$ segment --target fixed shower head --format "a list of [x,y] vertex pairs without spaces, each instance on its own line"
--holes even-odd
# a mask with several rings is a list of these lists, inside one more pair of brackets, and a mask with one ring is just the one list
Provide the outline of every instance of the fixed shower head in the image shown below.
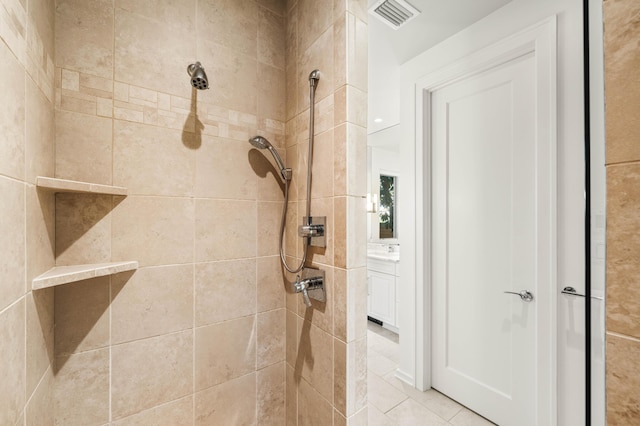
[[199,90],[209,89],[208,79],[204,69],[199,61],[195,63],[189,65],[187,69],[188,73],[191,77],[191,85],[195,88]]
[[281,158],[278,153],[270,142],[265,138],[261,136],[255,136],[249,139],[249,143],[256,148],[261,149],[266,149],[270,151],[280,169],[281,177],[286,181],[291,180],[292,175],[292,171],[290,168],[286,168]]

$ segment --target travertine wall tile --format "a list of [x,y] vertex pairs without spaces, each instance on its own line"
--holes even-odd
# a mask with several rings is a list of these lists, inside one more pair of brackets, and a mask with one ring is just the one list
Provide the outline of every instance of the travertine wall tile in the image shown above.
[[607,177],[608,187],[607,256],[607,330],[640,338],[640,288],[637,284],[640,271],[637,254],[640,250],[640,222],[638,218],[638,212],[640,208],[640,164],[629,164],[612,166],[608,167]]
[[158,406],[152,408],[122,419],[111,423],[115,426],[145,426],[149,425],[168,426],[192,426],[193,422],[193,395]]
[[[285,70],[285,52],[283,48],[286,42],[286,32],[285,19],[283,15],[283,10],[279,10],[275,5],[269,4],[259,10],[258,35],[257,41],[258,59],[260,63],[272,66],[281,70]],[[279,100],[284,106],[285,100],[284,95]],[[272,3],[283,3],[277,0],[268,0]],[[284,77],[279,83],[284,87]]]
[[195,176],[196,154],[193,150],[181,143],[181,132],[164,128],[114,120],[113,157],[114,185],[127,187],[130,194],[145,195],[192,196]]
[[640,291],[637,285],[640,274],[636,253],[639,246],[638,233],[640,225],[637,213],[640,194],[637,187],[640,182],[640,150],[637,143],[640,128],[638,96],[640,84],[636,70],[640,60],[637,54],[637,44],[640,26],[634,18],[640,11],[639,4],[632,0],[608,0],[603,3],[604,15],[606,123],[607,197],[607,292],[606,306],[607,346],[606,354],[607,388],[607,425],[626,425],[637,424],[640,420],[640,383],[637,379],[640,366],[638,360],[640,329],[638,325],[640,318]]
[[260,201],[257,205],[257,255],[261,257],[264,256],[270,256],[279,254],[280,229],[282,213],[283,202],[264,202]]
[[257,311],[262,312],[285,307],[284,302],[287,282],[283,275],[279,256],[257,258],[257,275],[258,279],[257,286]]
[[0,383],[0,424],[15,424],[18,420],[25,404],[25,304],[24,299],[20,300],[0,313],[0,339],[3,343],[0,347],[0,374],[3,379]]
[[311,45],[308,49],[298,52],[299,59],[297,79],[298,89],[298,112],[309,108],[309,84],[308,77],[311,71],[315,69],[320,69],[322,83],[318,84],[315,97],[316,100],[321,100],[334,92],[333,67],[333,29],[327,29]]
[[637,391],[640,387],[640,373],[637,360],[640,359],[640,342],[636,339],[630,339],[617,335],[607,334],[607,421],[607,425],[619,426],[636,424],[640,414],[640,396]]
[[254,372],[199,392],[195,396],[195,420],[194,424],[198,426],[204,426],[220,424],[240,424],[247,425],[256,424],[257,421],[256,416],[257,395],[256,384],[256,373]]
[[115,9],[115,55],[114,78],[118,81],[184,97],[188,97],[191,90],[186,73],[186,66],[191,63],[196,55],[196,47],[192,40],[193,27],[189,26],[180,28],[120,9]]
[[3,379],[0,385],[0,424],[53,424],[52,390],[53,322],[53,291],[31,292],[31,280],[53,266],[54,194],[38,192],[33,184],[37,175],[54,173],[54,143],[53,139],[54,95],[53,34],[54,2],[49,0],[2,0],[0,4],[0,91],[3,101],[0,107],[0,133],[3,139],[0,149],[0,192],[3,196],[0,229],[4,239],[0,253],[4,261],[0,277],[0,375]]
[[252,259],[200,263],[195,265],[195,322],[196,326],[208,325],[256,314],[256,260]]
[[112,196],[87,194],[60,193],[56,197],[56,265],[67,265],[110,262],[111,253],[111,219],[110,212],[112,208]]
[[[314,310],[306,309],[299,295],[288,293],[286,297],[287,317],[286,327],[287,391],[286,416],[290,424],[304,424],[321,420],[322,424],[351,424],[366,423],[366,386],[347,390],[347,383],[352,383],[356,368],[347,353],[347,346],[354,347],[357,336],[363,336],[366,331],[366,305],[355,300],[365,300],[366,274],[364,274],[366,236],[364,196],[366,192],[366,63],[367,47],[366,2],[341,0],[313,2],[298,0],[287,2],[287,43],[285,65],[287,103],[286,108],[285,142],[287,149],[287,164],[293,164],[293,201],[289,202],[288,224],[285,239],[288,253],[302,258],[302,245],[297,236],[297,225],[305,214],[306,194],[306,173],[309,143],[309,86],[307,78],[312,69],[319,68],[321,77],[316,92],[315,110],[313,176],[311,187],[311,215],[327,217],[327,248],[310,248],[308,262],[327,271],[327,305],[312,302]],[[328,357],[335,356],[331,370],[321,373],[324,364],[316,362],[311,368],[305,361],[308,351],[323,342],[325,347],[337,342]],[[316,399],[327,403],[326,412],[309,414],[308,410],[316,409],[323,404]],[[307,407],[309,395],[315,393],[314,408]],[[361,368],[366,374],[366,357],[360,356]]]
[[285,357],[285,328],[286,322],[285,309],[279,309],[271,311],[264,312],[257,315],[257,368],[263,368],[273,364],[280,363]]
[[636,71],[640,65],[640,57],[637,53],[637,41],[640,37],[640,24],[634,19],[640,12],[640,4],[632,0],[608,0],[603,2],[604,22],[605,66],[606,110],[606,126],[607,136],[606,151],[607,163],[612,164],[621,162],[636,161],[640,160],[640,147],[637,143],[637,138],[640,133],[640,119],[637,113],[640,106],[637,100],[640,95],[640,78]]
[[196,329],[195,338],[195,387],[196,391],[202,390],[250,373],[256,370],[256,321],[255,316],[248,316],[242,318],[228,321]]
[[26,271],[27,285],[36,277],[47,271],[54,266],[55,261],[54,257],[55,253],[55,195],[47,191],[40,191],[33,187],[27,186],[26,191],[26,226],[29,231],[26,236]]
[[[46,380],[53,380],[52,371],[54,363],[54,289],[50,288],[30,293],[25,297],[26,309],[26,395],[32,395],[45,373],[49,374]],[[40,403],[43,407],[48,405],[52,386],[52,382],[46,382],[40,389]]]
[[160,3],[150,0],[115,0],[115,7],[119,8],[164,24],[180,29],[185,29],[194,27],[196,22],[195,17],[196,0],[191,0],[169,1]]
[[112,261],[132,260],[139,260],[140,266],[163,265],[193,262],[194,222],[194,206],[193,200],[185,198],[171,198],[127,196],[112,212]]
[[[323,394],[319,420],[333,419],[333,387],[334,293],[333,268],[335,238],[348,238],[348,232],[335,236],[333,226],[336,165],[344,164],[344,176],[353,176],[350,160],[339,160],[336,155],[350,156],[352,144],[336,150],[336,87],[349,84],[360,88],[362,75],[343,76],[344,70],[334,66],[334,50],[343,44],[346,64],[353,64],[357,39],[361,5],[335,2],[261,0],[256,2],[194,0],[160,5],[147,1],[116,0],[98,7],[109,9],[101,22],[83,3],[64,1],[57,12],[69,28],[59,27],[57,45],[74,38],[57,59],[56,83],[57,133],[75,136],[95,131],[66,124],[64,116],[88,116],[112,125],[115,133],[105,139],[104,151],[78,151],[70,144],[57,152],[56,165],[71,161],[73,153],[81,152],[80,158],[94,157],[95,164],[78,162],[67,170],[87,179],[106,179],[129,188],[131,196],[114,199],[111,205],[111,235],[103,247],[111,246],[110,260],[138,260],[142,268],[133,275],[122,274],[111,281],[110,317],[112,364],[112,419],[120,424],[137,424],[162,418],[180,425],[179,411],[199,425],[218,421],[254,423],[257,409],[262,421],[280,424],[285,412],[289,421],[297,422],[297,402],[311,395]],[[290,285],[278,262],[279,217],[284,188],[272,159],[266,152],[255,150],[245,141],[256,133],[267,137],[294,168],[286,239],[289,254],[300,256],[301,242],[294,234],[304,212],[304,179],[308,130],[308,72],[320,67],[322,76],[316,99],[316,141],[312,213],[328,217],[328,248],[311,250],[308,261],[327,270],[328,303],[314,305],[314,315],[303,306],[298,295],[288,294],[285,313],[285,287]],[[164,349],[177,358],[177,347],[195,354],[195,409],[190,408],[191,387],[178,397],[157,374],[163,367],[149,368],[135,385],[124,381],[134,364],[166,361],[142,359],[142,348],[150,345],[150,353]],[[186,65],[200,59],[210,77],[211,91],[193,91],[188,84]],[[171,343],[175,331],[190,327],[189,318],[197,325],[194,341],[182,340]],[[83,41],[87,23],[71,22],[71,16],[82,16],[97,30]],[[277,370],[286,357],[291,366],[284,404],[285,372]],[[335,21],[344,21],[348,42],[331,26]],[[367,98],[345,95],[342,108]],[[326,349],[312,365],[304,355]],[[363,110],[353,106],[348,120],[356,120]],[[68,388],[72,400],[82,397],[77,388]],[[227,361],[239,364],[231,373],[223,367]],[[234,350],[216,344],[224,337]],[[95,231],[91,228],[76,240],[86,239]],[[308,343],[302,352],[298,350],[300,339]],[[285,130],[285,118],[295,118]],[[88,63],[77,61],[84,53]],[[344,186],[357,188],[358,182]]]
[[191,393],[193,388],[193,334],[191,330],[118,345],[112,347],[111,402],[113,420],[118,419],[141,411],[182,397]]
[[2,256],[4,268],[0,268],[0,282],[2,286],[0,293],[0,311],[17,300],[25,294],[25,272],[26,268],[25,249],[25,237],[24,233],[25,225],[25,184],[0,176],[0,193],[3,197],[3,201],[0,207],[0,233],[3,237],[3,243],[0,247],[0,256]]
[[256,225],[257,219],[256,202],[249,201],[213,200],[197,199],[196,204],[196,239],[195,243],[196,257],[197,262],[256,257],[256,239],[257,232]]
[[111,328],[111,344],[117,344],[144,338],[162,335],[193,328],[193,302],[194,298],[193,281],[193,265],[188,265],[168,266],[144,268],[137,271],[132,275],[123,273],[112,277]]
[[56,161],[55,168],[57,177],[65,179],[75,180],[112,185],[112,142],[113,138],[112,125],[112,120],[102,117],[88,115],[76,112],[58,111],[56,115]]
[[[109,348],[85,352],[66,356],[57,357],[55,369],[54,402],[55,425],[74,425],[103,424],[109,422],[109,377],[110,373],[109,360]],[[82,398],[73,396],[82,395]]]
[[286,97],[285,74],[284,70],[265,64],[260,64],[260,83],[258,89],[258,108],[257,112],[260,117],[272,119],[279,119],[284,116],[285,110]]
[[60,286],[55,288],[55,319],[56,327],[55,352],[57,357],[108,347],[110,339],[109,325],[110,281],[108,277],[101,277]]
[[329,27],[332,22],[333,10],[333,0],[323,0],[319,1],[305,0],[298,0],[299,12],[299,17],[298,42],[301,49],[306,49]]
[[[270,10],[278,15],[283,16],[286,14],[286,0],[257,0],[258,4]],[[285,44],[285,40],[283,40],[279,47],[280,48]]]
[[296,369],[301,372],[301,376],[318,392],[328,401],[333,401],[333,376],[334,368],[333,337],[328,333],[317,327],[304,319],[300,318],[298,320],[299,343],[296,364]]
[[302,379],[299,384],[298,403],[297,424],[304,425],[308,424],[327,425],[333,424],[333,413],[332,404],[313,388],[306,380]]
[[249,114],[257,114],[258,77],[257,70],[257,61],[255,57],[238,54],[236,50],[231,47],[220,45],[206,39],[199,39],[198,51],[200,60],[204,65],[208,76],[216,76],[210,79],[210,88],[209,93],[198,93],[198,98],[206,102],[210,102],[231,110],[242,111]]
[[228,0],[203,0],[198,3],[198,14],[197,19],[199,40],[209,40],[217,44],[251,57],[257,57],[257,44],[259,8],[255,2]]
[[114,32],[114,19],[113,0],[99,0],[92,2],[91,7],[83,7],[83,0],[63,0],[56,3],[55,27],[56,31],[55,38],[56,66],[89,73],[106,78],[112,78],[113,74],[114,55],[113,48]]
[[195,192],[196,197],[213,198],[238,199],[253,200],[257,195],[257,180],[254,162],[251,161],[251,145],[245,141],[240,141],[216,137],[203,136],[202,144],[196,155]]
[[3,77],[0,81],[0,91],[3,95],[5,102],[0,103],[0,132],[3,136],[3,142],[0,146],[0,174],[19,179],[24,179],[25,153],[25,104],[26,100],[25,91],[25,73],[23,68],[4,43],[0,43],[0,73]]
[[32,395],[25,408],[25,425],[53,425],[54,401],[53,391],[54,385],[54,375],[51,367],[48,367],[43,374],[41,379],[33,392],[28,392]]
[[258,414],[259,424],[278,426],[286,424],[285,415],[285,362],[279,362],[263,369],[257,371],[257,392]]
[[26,161],[25,180],[30,183],[35,183],[36,176],[53,176],[54,172],[54,146],[52,142],[54,137],[54,116],[52,107],[50,103],[41,91],[36,87],[32,85],[26,85],[26,138],[25,155]]

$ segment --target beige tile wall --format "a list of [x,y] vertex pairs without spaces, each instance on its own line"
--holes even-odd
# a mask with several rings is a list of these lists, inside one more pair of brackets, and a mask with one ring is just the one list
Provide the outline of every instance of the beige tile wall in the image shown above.
[[640,423],[640,333],[640,263],[637,258],[640,248],[640,147],[637,140],[640,135],[640,101],[640,80],[637,72],[640,65],[640,58],[637,47],[640,36],[640,24],[636,18],[640,13],[640,4],[633,0],[604,0],[605,34],[605,74],[607,146],[607,297],[606,303],[607,341],[607,425],[635,425]]
[[[279,264],[277,234],[283,197],[277,171],[269,156],[252,148],[247,139],[257,133],[266,136],[285,155],[285,11],[283,1],[194,0],[158,2],[145,0],[58,0],[56,9],[55,114],[55,177],[128,187],[129,196],[58,195],[56,206],[56,260],[58,264],[135,260],[141,264],[137,271],[66,285],[55,290],[56,333],[53,406],[57,425],[233,424],[285,424],[285,288]],[[212,88],[207,91],[192,90],[186,68],[198,59],[204,65]]]
[[35,190],[35,176],[43,174],[53,175],[54,157],[54,71],[53,56],[54,0],[42,0],[34,1],[0,0],[0,170],[0,274],[0,384],[0,425],[49,425],[53,423],[52,397],[53,381],[53,292],[49,290],[31,291],[31,279],[51,268],[53,263],[54,198],[49,194]]
[[287,293],[286,336],[286,424],[304,424],[341,425],[366,423],[366,328],[365,267],[366,227],[364,199],[366,191],[366,145],[367,27],[366,0],[290,0],[286,7],[287,40],[285,61],[286,79],[286,113],[285,138],[287,164],[294,169],[286,242],[288,255],[300,258],[302,254],[302,240],[296,237],[296,229],[305,214],[306,183],[309,131],[309,73],[316,68],[320,70],[321,76],[316,92],[315,113],[315,139],[312,172],[311,215],[327,217],[327,248],[310,248],[309,263],[324,270],[326,274],[327,303],[313,302],[313,309],[306,308],[300,295]]
[[[0,185],[3,196],[1,231],[5,238],[0,299],[0,374],[0,423],[5,424],[207,424],[227,423],[302,424],[321,419],[338,424],[356,423],[366,412],[366,360],[364,295],[364,178],[366,135],[366,3],[362,0],[242,1],[196,0],[163,4],[142,0],[103,0],[89,3],[77,0],[0,0],[0,89],[7,100],[1,107]],[[277,228],[283,193],[272,159],[247,145],[247,138],[257,133],[268,137],[295,170],[286,240],[288,255],[300,256],[301,245],[294,231],[303,214],[309,106],[307,74],[320,67],[323,76],[317,92],[316,139],[312,209],[314,214],[328,216],[328,248],[313,250],[309,261],[327,271],[328,302],[307,310],[296,295],[287,295],[277,253]],[[28,292],[30,280],[54,265],[136,259],[142,265],[138,271],[71,284],[52,290]],[[33,187],[38,174],[129,187],[129,197],[46,194]],[[186,66],[199,59],[210,76],[211,90],[197,93],[189,87]]]

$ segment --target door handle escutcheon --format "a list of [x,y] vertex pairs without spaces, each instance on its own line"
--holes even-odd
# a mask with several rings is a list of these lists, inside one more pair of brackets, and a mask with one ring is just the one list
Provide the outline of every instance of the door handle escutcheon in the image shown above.
[[525,302],[530,302],[534,300],[534,297],[532,293],[526,290],[523,290],[519,292],[505,291],[504,292],[504,293],[517,295],[520,296],[521,300]]

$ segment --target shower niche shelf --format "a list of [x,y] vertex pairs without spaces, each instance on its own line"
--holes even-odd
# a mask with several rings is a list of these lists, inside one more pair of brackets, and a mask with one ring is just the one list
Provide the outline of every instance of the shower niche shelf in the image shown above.
[[62,266],[57,266],[32,280],[32,290],[37,290],[103,276],[134,270],[138,268],[138,261],[124,261],[122,262],[117,262],[93,264]]
[[[32,289],[36,290],[48,288],[89,279],[135,270],[139,267],[137,260],[91,264],[84,264],[61,266],[56,266],[32,280]],[[36,180],[36,187],[42,190],[57,193],[70,193],[103,195],[126,196],[128,192],[127,188],[79,181],[38,176]]]
[[126,196],[128,192],[127,188],[122,187],[98,184],[93,183],[54,178],[38,176],[36,182],[36,186],[41,189],[56,192],[93,194]]

